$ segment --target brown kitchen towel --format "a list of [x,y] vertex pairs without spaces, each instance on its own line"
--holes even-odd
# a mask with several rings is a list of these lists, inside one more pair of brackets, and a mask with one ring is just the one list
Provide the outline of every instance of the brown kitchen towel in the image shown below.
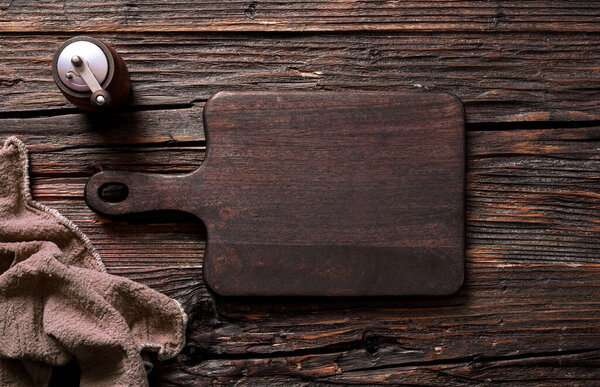
[[178,354],[184,345],[187,318],[178,302],[145,286],[124,278],[108,274],[98,254],[84,234],[71,222],[55,211],[32,200],[28,177],[28,157],[24,144],[14,137],[7,139],[0,151],[0,386],[46,386],[49,382],[53,366],[65,365],[74,357],[81,368],[81,386],[143,386],[148,384],[146,373],[151,353],[155,353],[158,360],[166,360]]

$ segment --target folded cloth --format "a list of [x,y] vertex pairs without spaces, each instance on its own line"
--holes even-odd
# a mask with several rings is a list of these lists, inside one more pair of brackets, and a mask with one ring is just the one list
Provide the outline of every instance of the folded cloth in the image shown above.
[[13,137],[7,139],[0,154],[0,386],[47,386],[54,366],[66,365],[75,357],[81,370],[81,386],[148,386],[146,373],[151,353],[155,353],[158,360],[166,360],[178,354],[184,345],[187,317],[178,302],[145,286],[124,278],[108,274],[98,254],[84,234],[71,222],[54,210],[32,200],[28,181],[28,157],[25,147],[21,141]]

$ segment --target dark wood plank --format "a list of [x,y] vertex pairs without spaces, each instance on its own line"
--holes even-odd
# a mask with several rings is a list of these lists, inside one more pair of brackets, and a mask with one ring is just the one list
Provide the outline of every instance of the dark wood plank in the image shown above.
[[534,354],[496,359],[481,357],[454,362],[410,362],[414,350],[393,351],[382,349],[390,358],[395,357],[397,361],[376,368],[374,364],[381,355],[363,350],[334,353],[328,355],[281,357],[251,360],[210,360],[197,367],[187,367],[183,373],[180,369],[161,370],[152,375],[153,385],[160,386],[183,386],[191,383],[198,384],[227,385],[225,380],[240,386],[265,385],[288,386],[373,385],[459,386],[488,385],[551,386],[562,385],[595,386],[600,375],[597,368],[599,351],[594,350],[577,352]]
[[167,109],[153,110],[130,111],[101,116],[87,115],[76,109],[65,109],[52,114],[48,113],[15,118],[0,118],[0,136],[18,135],[33,151],[53,151],[57,153],[71,148],[107,146],[113,149],[122,146],[166,146],[170,144],[191,145],[205,141],[202,119],[203,102],[191,105],[172,106]]
[[14,32],[30,31],[47,32],[149,32],[284,31],[495,31],[600,31],[600,11],[594,1],[552,1],[548,0],[531,2],[515,1],[396,1],[372,0],[359,2],[348,0],[326,1],[308,1],[296,0],[283,2],[258,0],[198,1],[187,0],[172,2],[157,0],[138,2],[109,1],[99,2],[84,0],[30,2],[5,0],[0,3],[0,30]]
[[132,170],[162,172],[190,172],[200,165],[205,147],[205,138],[201,122],[203,104],[187,108],[177,108],[166,110],[136,111],[101,117],[89,117],[79,112],[55,116],[23,118],[7,118],[0,120],[0,132],[3,139],[11,135],[15,135],[25,142],[32,153],[32,163],[31,170],[33,174],[54,177],[88,176],[98,170],[118,168]]
[[[34,197],[55,208],[74,220],[91,238],[113,273],[124,275],[154,287],[184,302],[192,318],[188,345],[181,358],[158,369],[154,375],[156,385],[184,385],[205,383],[238,384],[368,383],[462,384],[502,382],[506,384],[594,384],[598,376],[600,338],[599,255],[597,209],[600,205],[600,188],[598,184],[600,127],[543,130],[477,131],[468,133],[467,186],[467,255],[466,284],[457,296],[441,299],[395,300],[377,299],[324,301],[312,300],[244,301],[213,299],[201,280],[203,228],[188,218],[172,220],[164,215],[143,219],[115,221],[98,217],[85,206],[82,195],[86,177],[68,177],[64,172],[55,177],[33,173]],[[64,170],[101,162],[97,152],[88,152],[85,141],[72,147],[81,154],[78,158],[65,158]],[[34,172],[53,154],[39,145],[32,154]],[[30,142],[41,145],[45,139],[32,137]],[[126,167],[116,162],[112,168]]]
[[[456,32],[428,34],[315,34],[245,35],[203,34],[100,35],[124,57],[131,73],[134,98],[132,103],[136,108],[189,107],[196,102],[203,102],[216,92],[226,90],[351,90],[448,92],[457,96],[465,103],[467,123],[494,122],[600,120],[600,77],[597,70],[600,63],[600,41],[597,34],[585,33],[548,34],[522,33],[497,34]],[[0,116],[19,118],[23,116],[57,114],[69,106],[52,79],[50,64],[53,53],[70,35],[34,35],[0,35]]]

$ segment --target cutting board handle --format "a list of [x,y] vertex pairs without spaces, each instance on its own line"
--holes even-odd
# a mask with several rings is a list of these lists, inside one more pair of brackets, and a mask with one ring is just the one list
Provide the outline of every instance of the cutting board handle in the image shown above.
[[[182,175],[167,175],[131,172],[109,171],[103,171],[92,176],[87,182],[84,195],[87,205],[96,212],[104,215],[117,216],[159,210],[177,210],[186,211],[185,197],[181,193],[180,187],[187,182],[188,178],[192,174]],[[111,186],[120,186],[124,194],[117,200],[111,200],[101,195],[105,188]]]

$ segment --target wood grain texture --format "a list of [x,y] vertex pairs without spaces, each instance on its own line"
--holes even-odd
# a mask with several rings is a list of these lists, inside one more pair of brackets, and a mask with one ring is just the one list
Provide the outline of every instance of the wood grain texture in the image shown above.
[[[123,57],[131,73],[133,97],[131,104],[135,109],[174,107],[188,107],[197,102],[202,103],[213,94],[220,91],[298,90],[447,92],[458,96],[465,105],[467,123],[495,122],[600,120],[600,72],[600,41],[596,33],[572,33],[559,34],[510,33],[496,34],[479,33],[409,34],[283,34],[246,36],[242,34],[168,34],[143,36],[139,34],[105,35],[98,36],[115,48]],[[53,53],[69,35],[33,35],[13,35],[0,42],[0,117],[22,117],[40,112],[58,114],[69,105],[52,80],[50,63]]]
[[[438,299],[377,299],[320,301],[316,300],[243,301],[212,298],[201,280],[203,238],[202,227],[189,218],[163,215],[110,222],[92,213],[84,204],[82,194],[88,173],[76,178],[66,173],[42,173],[53,152],[42,146],[46,139],[40,136],[28,138],[32,150],[33,196],[63,213],[77,223],[98,248],[111,272],[143,282],[182,301],[192,318],[188,347],[177,360],[160,366],[153,374],[153,385],[226,384],[255,385],[260,383],[277,385],[398,383],[467,385],[492,383],[548,385],[565,384],[593,385],[598,376],[600,337],[599,257],[597,209],[600,205],[600,187],[598,183],[600,126],[562,129],[470,131],[467,138],[467,262],[465,287],[454,297]],[[79,157],[64,158],[64,171],[98,163],[100,155],[82,139],[80,144],[72,143],[72,152]],[[110,168],[123,169],[128,167],[117,158]],[[187,165],[189,155],[204,158],[191,148],[183,163]],[[16,133],[0,125],[2,136]],[[142,140],[150,144],[162,139],[160,132],[157,138]],[[169,159],[176,165],[180,156],[174,153]],[[186,172],[195,169],[198,164],[190,163]],[[22,119],[24,127],[29,120],[37,122],[38,118]]]
[[[34,197],[70,216],[94,241],[111,272],[143,282],[182,301],[191,317],[188,347],[176,360],[159,366],[152,374],[153,385],[253,385],[296,386],[365,384],[466,385],[596,385],[600,375],[598,222],[600,161],[599,94],[598,2],[591,1],[221,1],[44,1],[0,0],[0,135],[19,134],[31,148]],[[451,92],[464,101],[468,119],[467,252],[466,284],[457,296],[442,299],[366,300],[319,302],[313,299],[244,302],[212,298],[202,280],[203,226],[179,213],[115,221],[95,216],[84,204],[82,194],[87,177],[101,169],[184,173],[196,169],[204,157],[204,138],[197,119],[208,96],[220,90],[387,90]],[[121,53],[132,71],[134,98],[128,111],[111,120],[90,120],[66,103],[51,81],[50,61],[55,49],[66,39],[83,32],[104,39]]]
[[467,385],[495,383],[547,385],[560,384],[593,384],[597,378],[599,333],[597,326],[600,315],[598,292],[597,221],[594,215],[599,202],[597,178],[591,171],[597,171],[600,166],[596,151],[600,137],[600,127],[575,129],[471,132],[469,136],[467,203],[468,250],[466,283],[460,295],[441,300],[365,300],[361,302],[257,302],[253,304],[220,300],[213,328],[209,328],[211,319],[200,319],[192,337],[190,358],[206,359],[195,365],[172,366],[156,379],[163,385],[191,380],[226,383],[236,381],[242,385],[272,382],[299,385],[312,381],[324,384],[405,384]]
[[508,31],[600,31],[600,12],[595,1],[499,1],[393,1],[379,0],[357,1],[345,0],[323,1],[307,1],[297,0],[287,1],[255,0],[199,1],[187,0],[172,2],[162,0],[140,1],[114,1],[97,2],[86,0],[49,0],[34,2],[5,0],[0,3],[0,30],[14,32],[28,31],[47,32],[163,32],[282,31],[342,31],[346,32],[369,31],[491,31],[495,32]]

